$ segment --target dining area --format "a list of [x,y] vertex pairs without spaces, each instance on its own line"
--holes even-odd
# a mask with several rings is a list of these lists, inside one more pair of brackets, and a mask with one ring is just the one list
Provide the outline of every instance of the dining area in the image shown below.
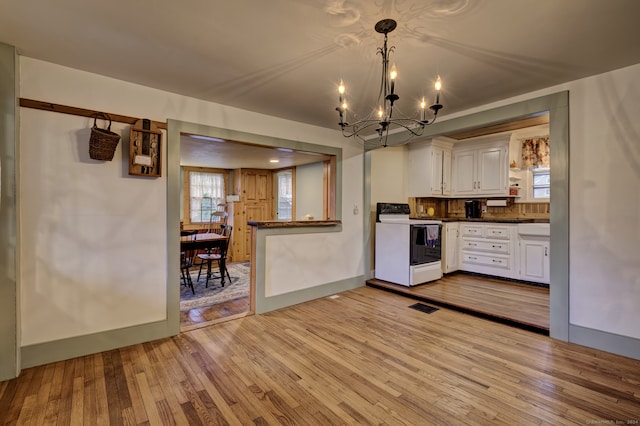
[[216,203],[212,200],[207,200],[196,221],[191,218],[180,222],[180,274],[179,278],[180,296],[180,324],[183,331],[247,315],[250,310],[250,263],[243,260],[236,260],[233,238],[234,232],[233,214],[228,211],[230,207],[225,203]]
[[232,229],[231,225],[221,225],[216,229],[209,229],[204,232],[182,230],[180,238],[180,259],[181,281],[183,286],[187,286],[195,296],[193,271],[197,270],[197,275],[195,279],[198,283],[202,277],[205,281],[205,288],[208,288],[210,281],[219,280],[221,287],[225,286],[225,278],[231,281],[230,274],[226,267],[228,251]]
[[231,236],[232,226],[225,225],[215,229],[180,231],[180,256],[181,260],[180,289],[180,330],[185,331],[245,316],[250,310],[249,296],[250,266],[249,262],[233,262],[231,258]]

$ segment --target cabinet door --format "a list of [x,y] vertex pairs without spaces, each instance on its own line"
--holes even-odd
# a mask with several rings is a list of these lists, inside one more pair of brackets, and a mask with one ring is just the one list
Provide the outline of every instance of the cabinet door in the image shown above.
[[272,174],[270,171],[260,170],[245,170],[243,178],[243,187],[242,189],[244,197],[244,201],[250,203],[263,203],[270,205],[272,201]]
[[465,151],[455,152],[453,155],[453,192],[460,195],[473,194],[476,192],[476,151],[472,150],[473,151]]
[[442,153],[442,195],[451,195],[452,191],[451,190],[451,164],[452,158],[450,150],[443,150]]
[[445,258],[443,264],[443,273],[450,273],[459,269],[458,262],[458,253],[459,251],[458,247],[459,227],[459,223],[446,223],[445,227],[446,231],[445,236]]
[[431,189],[432,195],[443,195],[443,158],[444,150],[440,148],[434,147],[432,150],[432,159],[431,164],[432,174],[431,183],[432,181]]
[[477,164],[477,188],[480,194],[490,194],[507,195],[506,175],[507,171],[506,154],[504,148],[495,148],[486,148],[478,151]]
[[408,167],[409,171],[408,176],[408,195],[411,197],[425,197],[432,195],[431,165],[432,157],[431,159],[432,150],[430,146],[422,143],[414,143],[409,145],[409,150]]
[[537,239],[521,238],[520,243],[520,279],[534,282],[549,283],[549,242],[545,239]]

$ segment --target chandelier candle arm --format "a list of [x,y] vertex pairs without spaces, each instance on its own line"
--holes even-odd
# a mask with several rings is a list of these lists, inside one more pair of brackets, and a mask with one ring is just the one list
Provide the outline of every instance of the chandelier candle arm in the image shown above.
[[395,85],[398,74],[395,64],[389,69],[389,54],[395,50],[394,46],[388,47],[388,34],[396,28],[397,22],[391,19],[384,19],[376,23],[375,28],[376,32],[384,34],[384,45],[376,50],[382,57],[382,68],[380,90],[378,97],[378,105],[377,112],[370,113],[366,118],[357,120],[353,123],[349,124],[346,118],[347,109],[346,88],[342,79],[338,88],[339,96],[339,106],[335,109],[338,111],[340,120],[339,124],[344,137],[356,137],[364,141],[368,139],[364,132],[373,126],[378,126],[375,130],[378,134],[379,141],[383,142],[383,146],[387,146],[387,140],[390,128],[394,127],[406,130],[410,133],[409,137],[420,136],[423,132],[426,125],[432,124],[435,120],[439,111],[444,106],[440,104],[440,93],[442,86],[442,81],[438,75],[435,84],[436,96],[435,103],[428,108],[432,111],[432,118],[429,122],[427,118],[425,97],[420,104],[419,118],[406,117],[400,116],[395,118],[393,111],[394,103],[399,100]]

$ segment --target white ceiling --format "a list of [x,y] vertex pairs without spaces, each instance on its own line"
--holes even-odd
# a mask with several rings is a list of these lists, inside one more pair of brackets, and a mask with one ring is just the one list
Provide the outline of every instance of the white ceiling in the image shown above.
[[181,166],[188,166],[206,167],[232,169],[244,168],[267,169],[273,170],[298,166],[328,160],[330,156],[317,153],[298,151],[282,148],[274,148],[212,138],[196,135],[183,135],[181,137]]
[[351,109],[365,114],[375,106],[379,83],[380,56],[375,53],[384,38],[372,29],[378,20],[389,17],[398,21],[398,28],[389,35],[389,44],[396,47],[390,61],[399,67],[397,108],[411,114],[419,97],[432,97],[432,81],[440,74],[444,83],[441,100],[444,105],[442,115],[640,62],[640,0],[317,0],[313,1],[279,0],[192,0],[185,2],[161,0],[111,1],[61,0],[0,0],[0,41],[17,47],[19,54],[189,96],[314,125],[337,129],[337,85],[342,78],[347,85]]

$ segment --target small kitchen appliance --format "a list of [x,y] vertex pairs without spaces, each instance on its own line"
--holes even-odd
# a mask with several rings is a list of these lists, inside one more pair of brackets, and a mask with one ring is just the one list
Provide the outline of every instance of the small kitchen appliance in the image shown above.
[[481,216],[481,205],[480,200],[466,200],[465,203],[465,217],[468,218],[480,218]]

